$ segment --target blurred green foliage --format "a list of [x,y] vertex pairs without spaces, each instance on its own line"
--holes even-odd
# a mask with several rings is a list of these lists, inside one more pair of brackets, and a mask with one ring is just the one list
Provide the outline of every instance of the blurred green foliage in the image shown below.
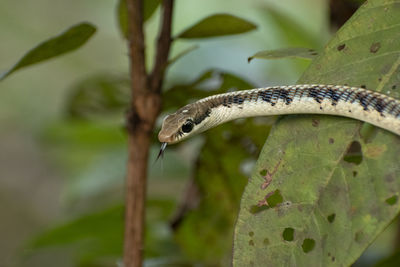
[[[92,62],[103,62],[104,70],[88,75],[82,73],[74,83],[67,85],[68,91],[64,97],[62,114],[58,120],[47,124],[40,138],[47,155],[55,165],[66,173],[65,187],[60,197],[64,202],[63,216],[56,226],[52,225],[32,240],[25,248],[21,265],[31,266],[30,259],[43,252],[56,247],[66,252],[62,256],[71,257],[74,266],[115,266],[121,260],[123,229],[123,210],[122,201],[126,156],[126,137],[123,118],[129,102],[129,79],[125,71],[116,71],[105,65],[100,53]],[[233,231],[242,193],[263,144],[268,135],[272,119],[257,118],[232,122],[209,131],[199,139],[169,148],[164,161],[164,171],[158,169],[159,165],[150,165],[149,194],[147,206],[145,255],[147,266],[229,266],[231,258]],[[169,76],[163,93],[164,113],[175,110],[191,101],[216,93],[252,88],[271,80],[284,83],[291,77],[297,77],[309,63],[305,60],[277,62],[274,68],[266,69],[267,63],[258,61],[246,66],[246,58],[258,51],[266,49],[272,54],[281,53],[278,57],[286,57],[303,55],[310,56],[309,52],[297,48],[321,49],[329,35],[326,13],[317,22],[309,18],[308,11],[303,21],[290,15],[294,2],[285,7],[279,4],[253,3],[255,12],[243,18],[227,14],[226,3],[220,3],[221,7],[210,11],[212,5],[219,5],[217,1],[204,4],[206,13],[194,19],[189,14],[184,25],[177,25],[180,30],[175,36],[174,43],[176,57],[171,57],[168,67],[190,68],[194,76],[188,77]],[[257,82],[255,77],[246,72],[221,70],[212,65],[198,72],[192,71],[201,61],[207,42],[215,46],[206,51],[217,58],[212,52],[219,46],[233,54],[231,58],[241,58],[242,64],[249,68],[256,66],[262,79]],[[153,36],[157,29],[159,0],[144,0],[145,35]],[[127,21],[125,1],[119,0],[116,5],[117,27],[125,38],[127,34]],[[184,199],[185,184],[192,184],[197,192],[191,199]],[[318,5],[313,1],[307,1],[304,5],[311,11]],[[195,44],[185,51],[180,48],[182,41]],[[52,55],[56,56],[66,50],[52,46]],[[227,69],[238,68],[228,59],[223,59]],[[241,36],[230,39],[225,36],[251,32],[246,38]],[[239,48],[228,50],[227,45],[236,42]],[[289,51],[274,50],[275,47],[292,47]],[[80,36],[82,41],[90,38],[88,31]],[[187,12],[176,12],[175,17],[185,17]],[[244,14],[239,6],[233,13]],[[253,20],[254,14],[258,14],[257,27]],[[186,3],[176,2],[177,10]],[[147,49],[155,48],[152,43],[147,43]],[[188,58],[188,64],[178,65]],[[213,41],[208,38],[224,36]],[[193,20],[198,22],[187,28]],[[152,147],[153,155],[158,148]],[[239,50],[244,54],[236,54]],[[324,0],[321,5],[327,5]],[[185,204],[185,200],[192,204]]]

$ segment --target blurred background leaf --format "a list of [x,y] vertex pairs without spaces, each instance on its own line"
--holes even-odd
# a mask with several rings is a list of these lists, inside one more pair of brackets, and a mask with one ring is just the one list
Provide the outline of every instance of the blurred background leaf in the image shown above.
[[61,55],[75,50],[80,47],[88,41],[96,31],[96,27],[91,24],[85,22],[73,26],[68,29],[59,35],[42,42],[35,47],[30,50],[12,67],[8,70],[0,75],[0,81],[19,69],[24,68]]
[[68,115],[74,118],[89,119],[110,118],[121,118],[123,114],[127,109],[130,95],[129,88],[130,81],[126,75],[115,75],[104,73],[87,78],[74,85],[70,90],[70,96],[67,100],[66,106]]
[[312,59],[318,55],[318,54],[315,50],[307,48],[298,47],[294,47],[292,48],[285,48],[273,50],[266,50],[260,51],[248,58],[248,62],[249,62],[256,58],[257,59],[272,59],[293,58],[297,58]]
[[239,34],[251,31],[256,29],[258,27],[256,25],[248,21],[238,17],[232,15],[226,14],[216,14],[205,18],[182,32],[174,38],[186,39],[201,38],[207,38],[221,36]]

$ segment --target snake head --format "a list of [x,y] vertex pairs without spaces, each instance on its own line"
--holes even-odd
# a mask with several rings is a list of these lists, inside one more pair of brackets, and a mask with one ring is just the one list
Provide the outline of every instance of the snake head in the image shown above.
[[200,127],[198,127],[199,121],[199,115],[201,112],[199,108],[192,104],[188,104],[190,105],[185,106],[177,111],[165,117],[163,121],[161,129],[158,135],[159,142],[171,144],[176,143],[200,131]]

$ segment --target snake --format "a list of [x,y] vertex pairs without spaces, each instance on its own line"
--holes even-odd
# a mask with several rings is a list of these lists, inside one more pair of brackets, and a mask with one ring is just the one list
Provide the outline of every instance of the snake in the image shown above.
[[384,94],[362,88],[338,85],[305,84],[306,85],[276,86],[230,92],[221,94],[212,95],[185,106],[164,118],[158,138],[162,144],[159,156],[162,155],[167,145],[177,143],[192,136],[224,123],[235,119],[259,116],[294,114],[323,114],[347,117],[363,121],[387,130],[400,136],[400,100],[391,97]]

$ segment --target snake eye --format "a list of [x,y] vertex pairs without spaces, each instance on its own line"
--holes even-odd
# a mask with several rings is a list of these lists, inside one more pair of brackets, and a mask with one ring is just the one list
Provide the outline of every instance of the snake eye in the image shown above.
[[187,120],[182,126],[181,128],[182,132],[187,133],[188,133],[193,129],[194,125],[193,121],[189,120]]

